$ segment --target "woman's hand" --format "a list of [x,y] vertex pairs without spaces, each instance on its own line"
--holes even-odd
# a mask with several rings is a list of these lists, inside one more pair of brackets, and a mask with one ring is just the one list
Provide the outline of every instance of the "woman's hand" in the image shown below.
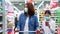
[[36,34],[40,34],[40,30],[36,30]]
[[15,31],[15,32],[19,32],[20,30],[16,28]]

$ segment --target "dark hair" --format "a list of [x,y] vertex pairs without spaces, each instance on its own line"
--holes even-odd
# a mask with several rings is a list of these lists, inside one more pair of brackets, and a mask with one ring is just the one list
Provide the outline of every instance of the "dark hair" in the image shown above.
[[52,15],[51,14],[50,10],[46,10],[45,13],[46,14]]
[[[28,12],[29,16],[33,16],[35,13],[34,7],[32,3],[27,3],[26,6],[27,4]],[[25,14],[26,14],[26,13],[25,12]]]

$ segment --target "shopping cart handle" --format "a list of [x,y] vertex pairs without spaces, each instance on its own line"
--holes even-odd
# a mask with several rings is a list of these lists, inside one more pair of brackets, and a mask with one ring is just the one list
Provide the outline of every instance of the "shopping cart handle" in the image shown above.
[[36,32],[36,34],[40,34],[40,31],[18,31],[21,32]]
[[37,32],[35,31],[18,31],[21,32]]

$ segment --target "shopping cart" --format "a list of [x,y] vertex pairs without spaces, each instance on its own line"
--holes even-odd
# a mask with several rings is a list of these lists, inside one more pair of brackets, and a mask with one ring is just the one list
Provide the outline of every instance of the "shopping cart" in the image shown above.
[[17,32],[14,33],[16,34],[20,34],[18,33],[20,32],[26,34],[33,33],[40,34],[40,31],[21,31]]

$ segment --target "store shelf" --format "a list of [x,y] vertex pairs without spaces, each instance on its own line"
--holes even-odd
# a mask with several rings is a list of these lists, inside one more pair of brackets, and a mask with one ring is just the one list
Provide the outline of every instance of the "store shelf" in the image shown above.
[[0,22],[1,25],[3,23],[1,22]]
[[[60,17],[60,16],[50,16],[53,17]],[[39,16],[42,17],[44,16]]]
[[2,16],[1,14],[0,16]]
[[1,14],[3,12],[1,11],[0,11]]

